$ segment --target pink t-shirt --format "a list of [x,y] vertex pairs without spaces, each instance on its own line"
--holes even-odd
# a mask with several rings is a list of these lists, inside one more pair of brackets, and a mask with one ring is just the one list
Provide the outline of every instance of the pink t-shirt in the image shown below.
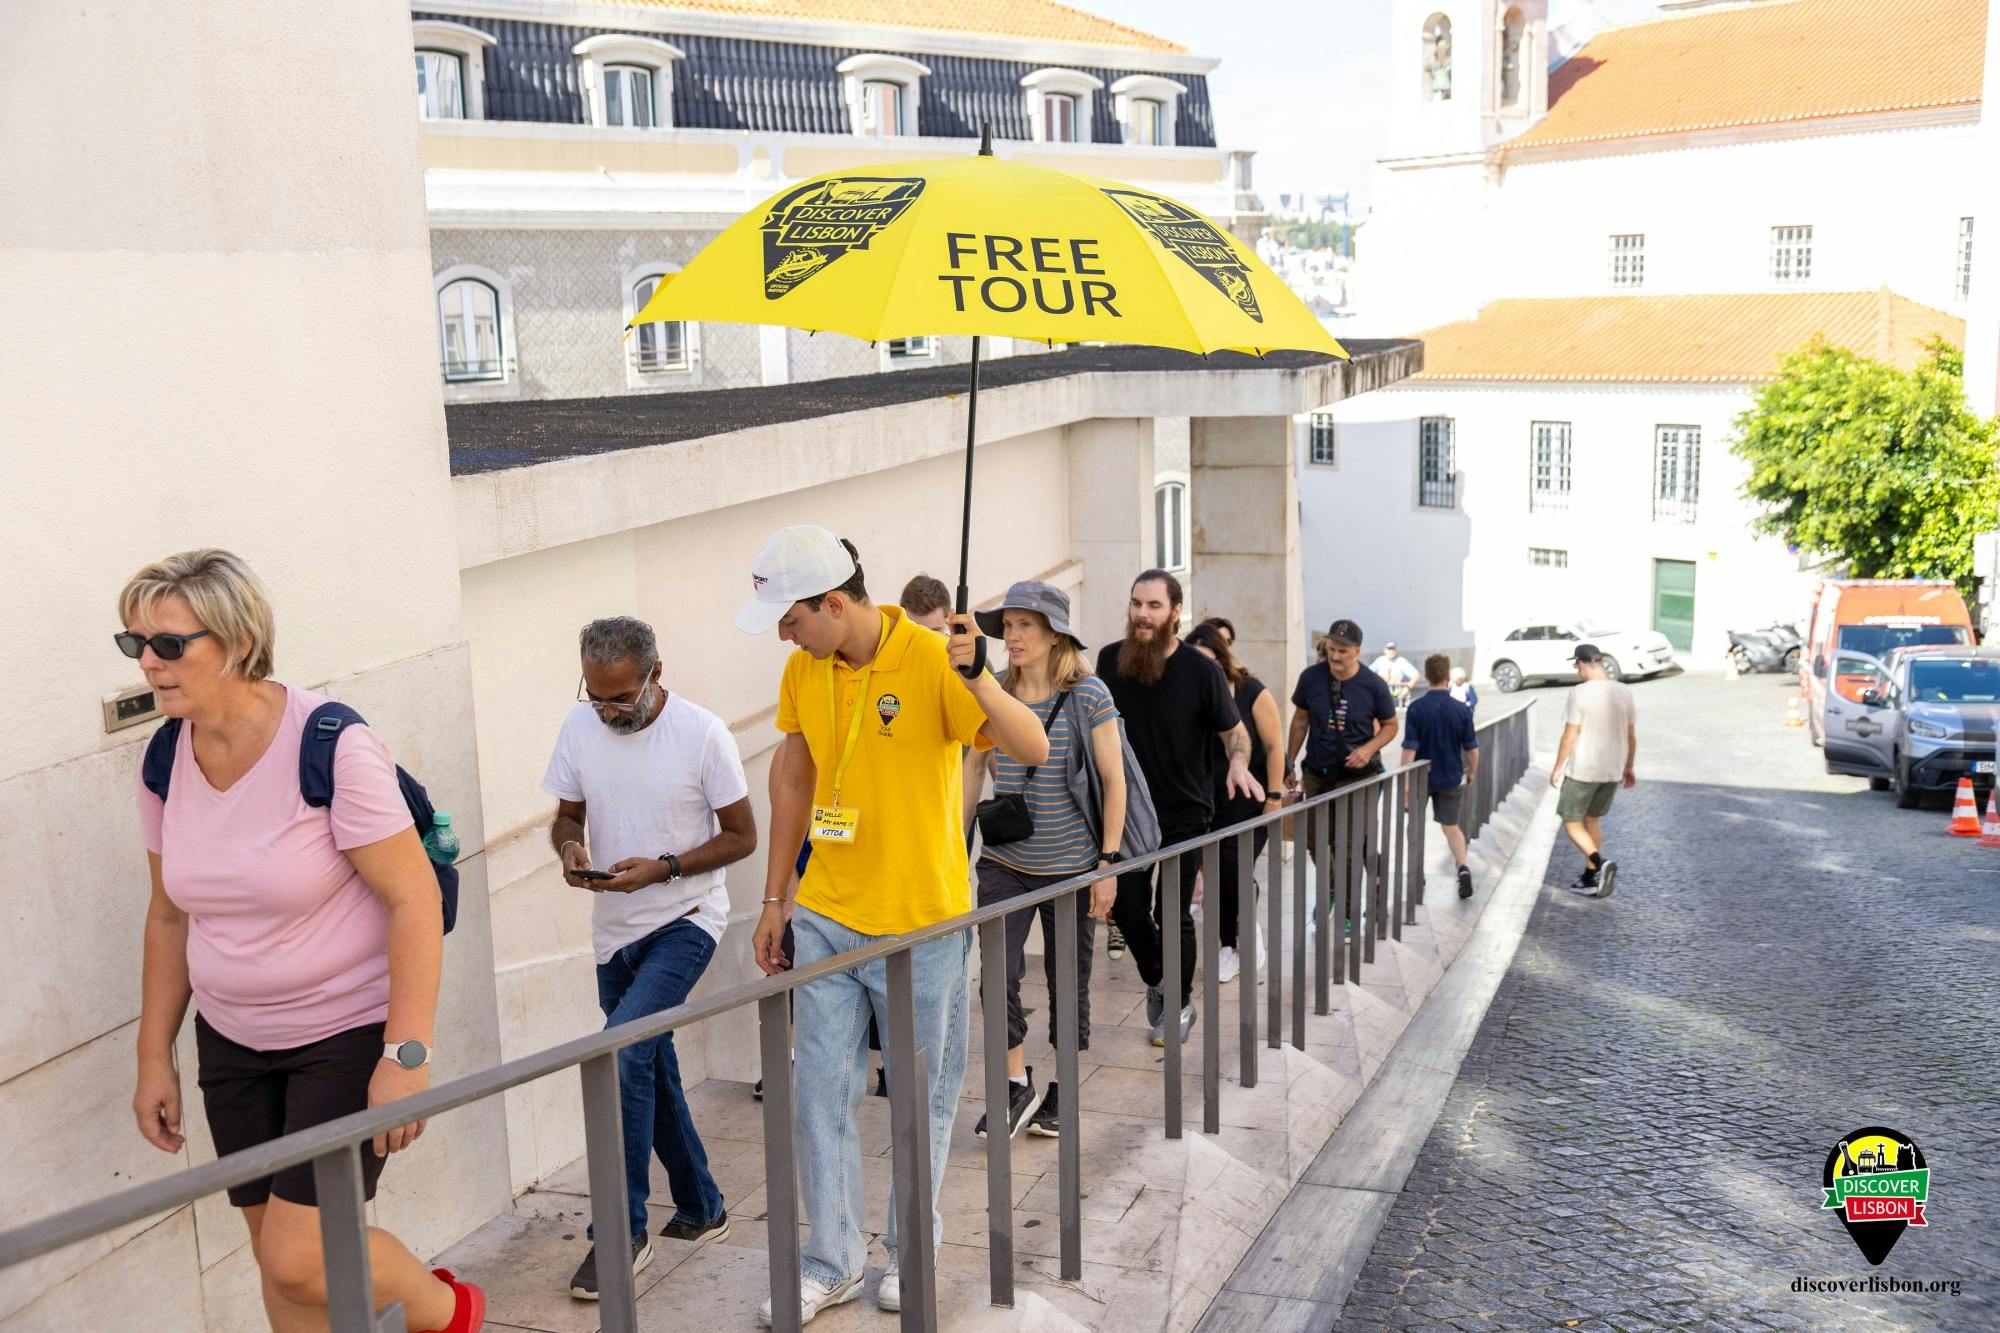
[[227,792],[212,787],[190,752],[192,726],[182,726],[166,805],[139,781],[138,800],[145,846],[161,856],[165,893],[189,918],[187,958],[193,994],[201,1014],[222,1036],[261,1051],[296,1047],[387,1018],[389,987],[386,908],[343,853],[412,827],[390,756],[380,739],[366,726],[348,726],[339,736],[334,763],[335,793],[330,809],[308,808],[300,794],[298,760],[306,718],[326,697],[287,686],[287,707],[268,749]]

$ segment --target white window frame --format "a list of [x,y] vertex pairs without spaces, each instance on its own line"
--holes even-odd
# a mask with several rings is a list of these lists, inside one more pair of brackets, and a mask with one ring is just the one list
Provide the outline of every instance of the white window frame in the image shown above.
[[[515,339],[513,300],[511,283],[499,273],[480,266],[460,263],[433,274],[433,317],[437,327],[440,378],[448,401],[493,397],[513,397],[519,393],[518,349]],[[445,372],[445,343],[442,311],[439,303],[445,288],[466,279],[482,283],[495,293],[498,317],[500,374],[496,376],[449,378]]]
[[[701,328],[696,321],[661,321],[682,323],[684,358],[683,364],[641,369],[639,354],[640,333],[635,327],[625,342],[625,377],[628,388],[645,390],[692,387],[700,383],[702,376]],[[649,279],[657,280],[679,272],[680,265],[656,260],[627,270],[621,280],[622,305],[625,324],[629,326],[640,310],[636,290],[640,283]]]
[[1954,290],[1955,300],[1969,301],[1971,293],[1974,232],[1974,216],[1962,216],[1958,222]]
[[852,132],[858,136],[878,136],[879,130],[873,123],[872,109],[865,95],[867,83],[891,83],[902,88],[901,112],[906,136],[917,136],[921,80],[931,74],[930,68],[910,58],[882,53],[863,53],[843,59],[835,68],[843,80],[843,98],[848,109]]
[[418,20],[413,23],[414,52],[437,51],[459,57],[462,80],[462,94],[465,120],[482,120],[486,118],[484,95],[484,51],[496,44],[496,37],[466,24],[442,20]]
[[1568,510],[1573,484],[1573,438],[1571,421],[1531,421],[1530,472],[1530,510],[1535,512]]
[[[600,128],[612,128],[644,134],[672,128],[673,66],[686,55],[680,48],[654,38],[612,33],[591,37],[573,45],[572,54],[577,59],[579,84],[583,92],[589,125]],[[652,72],[654,105],[656,124],[649,129],[609,125],[605,93],[605,68],[612,65],[635,67]]]
[[[419,120],[426,122],[461,120],[466,119],[467,94],[465,89],[466,77],[466,58],[455,51],[420,47],[414,51],[418,78],[417,107]],[[435,62],[441,67],[448,64],[455,80],[458,106],[455,114],[445,115],[433,114],[428,99],[436,93],[427,93],[425,87],[425,65],[427,61]]]
[[[1185,573],[1191,565],[1191,525],[1190,478],[1186,473],[1160,473],[1156,478],[1154,494],[1155,554],[1158,567],[1177,574]],[[1164,513],[1173,518],[1172,528],[1162,529],[1159,521]]]
[[1701,429],[1698,425],[1669,423],[1656,425],[1652,475],[1652,516],[1656,522],[1693,523],[1697,521],[1699,508]]
[[1645,233],[1614,233],[1609,236],[1607,271],[1608,282],[1613,289],[1636,290],[1644,287]]
[[1045,67],[1021,78],[1032,141],[1047,142],[1043,98],[1050,94],[1074,98],[1075,107],[1075,138],[1066,142],[1088,144],[1093,143],[1094,95],[1105,87],[1102,80],[1078,70],[1061,67]]
[[884,368],[920,363],[934,364],[940,361],[939,339],[932,335],[915,335],[910,337],[886,339],[881,344]]
[[[1531,52],[1531,40],[1526,16],[1519,5],[1509,5],[1499,14],[1496,41],[1495,98],[1502,111],[1520,111],[1526,106],[1528,86],[1528,62]],[[1506,84],[1509,71],[1509,40],[1513,45],[1512,71],[1514,78],[1513,96],[1509,96]]]
[[1310,466],[1332,469],[1338,467],[1338,429],[1334,414],[1327,411],[1315,411],[1306,416],[1306,458]]
[[[1414,473],[1416,508],[1431,512],[1453,512],[1460,508],[1461,491],[1456,464],[1455,417],[1434,415],[1421,417],[1417,421],[1416,462]],[[1426,498],[1425,457],[1426,448],[1441,441],[1443,452],[1440,483],[1450,487],[1449,503],[1441,504]]]
[[1119,79],[1109,86],[1114,100],[1114,115],[1119,125],[1123,142],[1136,146],[1134,110],[1137,102],[1152,102],[1160,105],[1161,133],[1155,144],[1143,146],[1172,147],[1177,145],[1178,99],[1188,91],[1184,84],[1157,75],[1133,74]]
[[1812,276],[1813,228],[1812,224],[1791,224],[1770,227],[1770,280],[1776,285],[1794,285],[1809,282]]
[[1528,547],[1528,562],[1531,568],[1564,569],[1569,568],[1569,551],[1565,548],[1532,547]]
[[[1455,49],[1454,27],[1449,16],[1440,10],[1428,16],[1422,23],[1419,46],[1421,60],[1422,92],[1421,100],[1427,103],[1451,101],[1453,93],[1453,74],[1456,54]],[[1436,39],[1441,35],[1446,45],[1446,56],[1440,65],[1436,60]],[[1440,22],[1443,26],[1440,32],[1436,27]]]

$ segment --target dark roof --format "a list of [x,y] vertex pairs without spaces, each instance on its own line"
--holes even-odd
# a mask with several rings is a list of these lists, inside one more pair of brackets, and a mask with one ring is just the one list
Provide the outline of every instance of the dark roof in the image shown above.
[[[836,67],[845,58],[880,48],[831,47],[750,39],[648,32],[686,52],[674,69],[672,122],[676,127],[811,133],[849,134],[851,128]],[[497,40],[485,55],[485,107],[489,120],[582,124],[586,118],[572,47],[588,37],[630,31],[419,12],[414,18],[469,22]],[[982,121],[991,121],[998,139],[1031,139],[1021,79],[1042,65],[984,58],[889,51],[920,61],[933,72],[921,82],[918,133],[938,137],[978,137]],[[1106,84],[1093,98],[1092,138],[1101,143],[1120,138],[1109,85],[1132,73],[1160,73],[1188,89],[1177,101],[1176,144],[1213,148],[1215,134],[1205,75],[1168,73],[1136,66],[1084,69]]]
[[[575,399],[457,404],[446,406],[452,474],[467,475],[673,442],[965,393],[969,367],[958,364],[773,386]],[[981,388],[996,388],[1085,373],[1269,369],[1291,369],[1328,364],[1334,358],[1311,352],[1273,352],[1261,358],[1223,351],[1206,357],[1172,350],[1140,347],[1107,347],[1015,356],[987,362],[981,368]],[[1350,394],[1403,376],[1420,367],[1421,343],[1410,339],[1347,339]]]

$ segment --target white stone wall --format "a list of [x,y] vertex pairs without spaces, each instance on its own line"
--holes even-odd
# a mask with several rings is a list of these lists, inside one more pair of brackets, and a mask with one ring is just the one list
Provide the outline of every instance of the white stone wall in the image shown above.
[[[186,1031],[180,1048],[190,1147],[170,1157],[141,1142],[130,1113],[146,871],[132,792],[145,727],[103,734],[99,698],[141,678],[110,644],[118,588],[141,563],[198,544],[226,545],[248,558],[274,590],[279,676],[353,701],[459,821],[467,855],[460,927],[447,944],[437,1077],[457,1077],[497,1058],[474,736],[439,394],[417,132],[409,107],[409,11],[385,0],[345,4],[312,16],[242,0],[187,7],[112,0],[87,7],[33,6],[10,15],[10,41],[37,54],[0,85],[0,272],[0,391],[12,428],[0,461],[0,562],[13,576],[15,649],[5,675],[15,706],[0,753],[0,872],[10,895],[0,934],[10,976],[0,1046],[0,1205],[10,1225],[140,1182],[169,1177],[210,1156]],[[263,1327],[253,1266],[236,1212],[214,1199],[0,1273],[0,1325],[25,1329],[108,1327],[109,1311],[144,1309],[148,1328],[232,1331]],[[474,1107],[449,1115],[387,1172],[374,1212],[422,1254],[440,1251],[508,1201],[502,1113]],[[262,109],[311,106],[313,131]],[[74,96],[77,70],[91,70],[92,95]]]
[[[562,885],[547,837],[555,802],[538,789],[555,734],[574,701],[578,674],[576,632],[593,617],[628,613],[649,621],[660,636],[666,684],[728,721],[746,762],[761,835],[769,830],[766,788],[777,684],[788,649],[774,635],[746,637],[729,622],[749,590],[749,564],[765,536],[788,523],[818,522],[856,542],[873,596],[890,603],[910,575],[922,571],[955,582],[961,455],[944,454],[827,480],[793,473],[793,490],[467,568],[463,580],[479,726],[482,792],[493,843],[493,933],[502,1049],[507,1058],[522,1056],[603,1026],[596,998],[587,895]],[[1044,575],[1071,562],[1070,479],[1065,431],[1046,430],[980,447],[972,573],[974,603],[996,597],[1014,580]],[[507,1112],[513,1186],[522,1190],[575,1158],[584,1146],[575,1076],[558,1076],[509,1094]],[[766,846],[728,872],[732,921],[698,994],[760,978],[749,956],[750,931],[760,910]],[[684,1078],[756,1078],[755,1011],[745,1009],[682,1035],[678,1045]],[[562,467],[611,469],[607,460],[580,460]],[[691,473],[715,463],[688,459]]]
[[[1734,419],[1750,402],[1741,388],[1550,386],[1466,386],[1414,384],[1373,393],[1336,407],[1338,463],[1330,468],[1300,463],[1300,485],[1306,548],[1313,556],[1306,577],[1307,623],[1321,632],[1334,616],[1351,616],[1364,627],[1371,651],[1387,638],[1413,659],[1440,650],[1487,667],[1494,643],[1518,625],[1587,618],[1628,630],[1653,628],[1653,560],[1690,560],[1698,566],[1692,666],[1720,667],[1728,630],[1802,618],[1809,584],[1778,540],[1753,535],[1741,487],[1748,470],[1730,451]],[[1702,428],[1700,502],[1695,523],[1654,522],[1652,515],[1654,425],[1692,424]],[[1533,512],[1529,507],[1530,427],[1536,420],[1572,422],[1573,488],[1567,512]],[[1455,419],[1460,509],[1442,512],[1417,507],[1417,420],[1431,414]],[[1568,569],[1531,568],[1530,546],[1567,550]]]

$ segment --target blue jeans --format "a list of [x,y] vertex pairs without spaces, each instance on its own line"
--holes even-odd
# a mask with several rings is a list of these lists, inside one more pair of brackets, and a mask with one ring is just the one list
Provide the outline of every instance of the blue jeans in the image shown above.
[[[672,1032],[622,1049],[618,1056],[630,1223],[634,1240],[646,1235],[651,1156],[657,1154],[667,1173],[678,1221],[700,1226],[721,1218],[725,1203],[710,1171],[705,1152],[684,1097]],[[654,1014],[684,1003],[714,954],[716,941],[690,918],[684,917],[617,951],[609,962],[596,965],[599,997],[609,1027]]]
[[[797,988],[795,1016],[796,1144],[805,1215],[811,1230],[800,1256],[804,1273],[835,1283],[864,1271],[862,1164],[857,1115],[866,1089],[867,1035],[871,1014],[888,1034],[887,960],[878,960]],[[942,1216],[937,1207],[952,1127],[967,1064],[969,931],[919,945],[913,952],[916,1041],[925,1054],[929,1104],[931,1203],[934,1241],[942,1240]],[[794,910],[795,964],[802,968],[872,943],[879,937],[863,935],[801,906]],[[894,1255],[897,1250],[898,1214],[892,1185],[884,1246]],[[892,1087],[901,1075],[884,1057]]]

